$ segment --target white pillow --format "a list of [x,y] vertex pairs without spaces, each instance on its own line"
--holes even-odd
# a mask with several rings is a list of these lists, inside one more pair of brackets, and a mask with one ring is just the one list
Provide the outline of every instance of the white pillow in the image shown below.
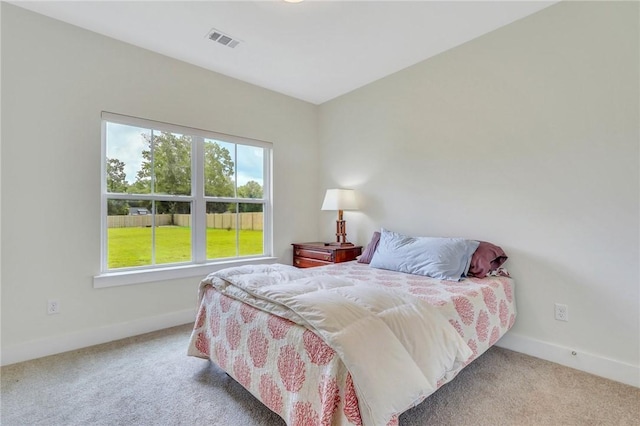
[[479,245],[478,241],[454,238],[411,237],[383,229],[382,230],[379,244],[370,263],[370,267],[427,276],[444,280],[459,281],[468,270],[472,256]]

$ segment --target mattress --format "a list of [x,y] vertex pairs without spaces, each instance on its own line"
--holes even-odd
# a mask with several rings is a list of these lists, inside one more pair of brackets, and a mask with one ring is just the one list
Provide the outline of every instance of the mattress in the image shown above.
[[[251,306],[220,293],[213,286],[205,286],[201,294],[200,304],[188,350],[189,355],[211,360],[226,372],[269,408],[283,418],[288,425],[362,425],[362,420],[357,395],[351,374],[335,351],[313,332],[305,327]],[[505,277],[467,278],[459,282],[443,281],[426,277],[372,268],[356,261],[313,268],[314,273],[331,275],[364,281],[369,285],[386,287],[411,294],[437,308],[468,345],[473,353],[466,363],[438,381],[437,388],[453,379],[458,372],[499,340],[514,325],[516,314],[513,279]],[[399,411],[389,420],[388,425],[398,424]]]

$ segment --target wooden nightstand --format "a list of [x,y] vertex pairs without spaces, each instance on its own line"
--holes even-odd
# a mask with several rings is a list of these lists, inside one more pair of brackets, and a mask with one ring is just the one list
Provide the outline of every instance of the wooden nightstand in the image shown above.
[[362,246],[333,246],[327,243],[319,242],[311,242],[307,243],[293,243],[293,265],[297,267],[303,268],[328,265],[334,263],[340,263],[354,260],[362,253]]

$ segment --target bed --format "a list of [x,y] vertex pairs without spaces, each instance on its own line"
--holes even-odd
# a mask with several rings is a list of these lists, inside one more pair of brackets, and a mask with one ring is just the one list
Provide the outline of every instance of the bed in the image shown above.
[[[289,425],[397,425],[400,413],[418,404],[440,387],[451,380],[466,366],[499,340],[514,324],[516,316],[513,279],[505,276],[469,278],[456,282],[374,268],[354,261],[303,270],[278,264],[277,274],[304,274],[306,280],[344,281],[405,299],[412,298],[438,314],[447,325],[435,334],[452,332],[464,344],[449,367],[432,375],[433,383],[418,393],[397,401],[377,414],[371,412],[401,391],[411,377],[399,377],[393,384],[393,368],[382,363],[397,361],[394,352],[387,352],[387,344],[383,339],[373,338],[363,358],[349,359],[341,346],[330,347],[325,341],[334,341],[307,323],[277,311],[278,315],[268,312],[255,300],[244,303],[222,280],[211,275],[200,284],[199,307],[188,350],[189,355],[210,360],[219,366]],[[383,380],[382,393],[379,400],[365,394],[372,380]],[[368,371],[354,373],[368,361]]]

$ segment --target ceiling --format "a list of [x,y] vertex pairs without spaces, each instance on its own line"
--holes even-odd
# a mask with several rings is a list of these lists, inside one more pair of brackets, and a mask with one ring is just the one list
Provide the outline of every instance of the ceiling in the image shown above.
[[[146,49],[315,104],[320,104],[487,33],[538,11],[558,1],[346,1],[308,0],[295,4],[275,0],[268,1],[17,1],[13,4]],[[212,27],[242,42],[235,49],[210,40],[207,36]]]

